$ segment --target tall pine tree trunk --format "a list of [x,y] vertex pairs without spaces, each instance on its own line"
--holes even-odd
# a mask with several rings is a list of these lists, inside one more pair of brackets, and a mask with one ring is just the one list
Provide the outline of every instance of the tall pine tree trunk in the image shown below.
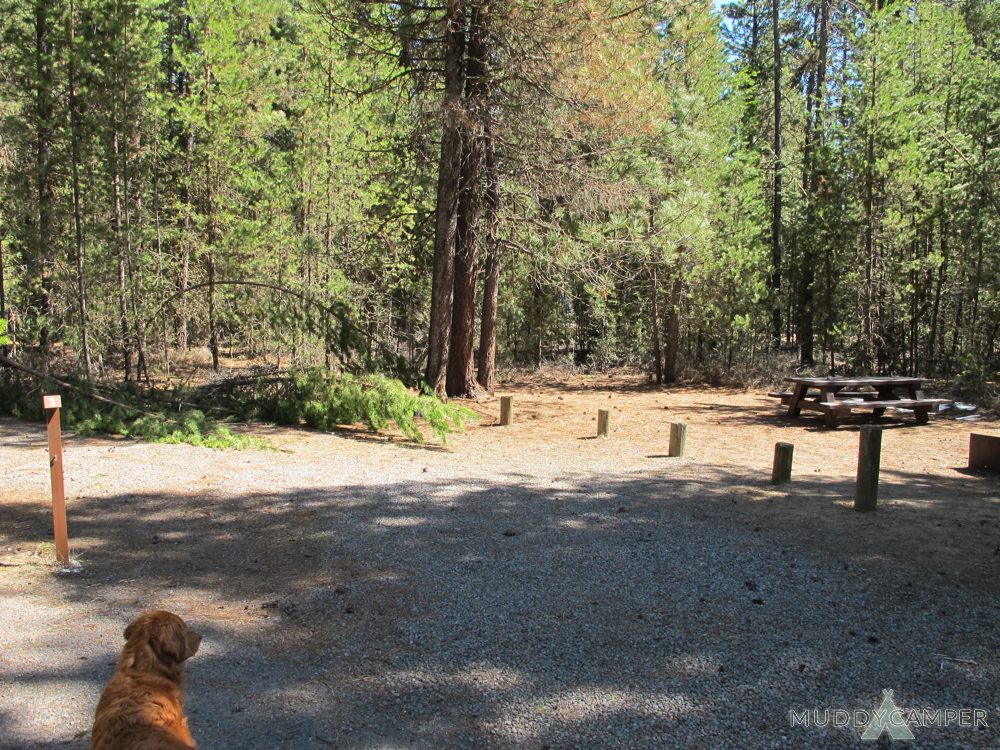
[[462,129],[463,143],[456,237],[452,323],[446,384],[446,395],[472,397],[480,395],[481,390],[475,378],[474,365],[474,337],[478,247],[480,242],[483,195],[482,178],[484,159],[484,137],[487,102],[486,64],[487,48],[484,12],[475,6],[470,13],[470,30],[466,54],[465,95],[465,115]]
[[817,242],[822,234],[816,225],[817,205],[821,199],[821,184],[819,172],[819,154],[824,138],[824,119],[826,103],[825,87],[828,43],[829,0],[820,0],[817,36],[816,63],[807,109],[806,147],[804,151],[803,169],[807,177],[805,181],[807,206],[806,211],[806,226],[811,229],[803,249],[802,262],[803,273],[800,285],[800,363],[807,365],[814,365],[815,293],[815,266],[817,262]]
[[184,211],[179,242],[180,254],[180,268],[178,286],[179,292],[177,314],[177,346],[182,355],[188,348],[188,326],[189,318],[186,292],[189,286],[191,246],[194,228],[193,215],[193,201],[191,193],[192,167],[194,136],[192,131],[188,130],[184,135],[185,171],[180,193]]
[[[206,268],[208,280],[209,323],[210,345],[214,373],[220,371],[220,350],[217,314],[215,274],[216,270],[215,263],[216,244],[218,239],[214,200],[214,180],[211,153],[207,152],[205,162],[206,184]],[[206,130],[211,132],[211,93],[212,73],[211,64],[205,63],[205,86]]]
[[659,297],[657,263],[655,261],[650,263],[651,305],[651,320],[652,344],[655,378],[657,385],[661,385],[663,381],[662,351],[659,324]]
[[120,140],[117,117],[114,117],[112,127],[112,146],[111,150],[112,162],[112,192],[114,216],[113,221],[113,232],[118,258],[118,303],[120,342],[123,359],[123,375],[126,382],[132,379],[133,352],[128,319],[128,297],[126,265],[127,261],[123,236],[123,217],[121,177]]
[[[874,365],[875,334],[875,295],[874,291],[876,263],[875,254],[874,174],[875,148],[875,123],[869,118],[865,137],[864,196],[864,277],[862,289],[861,304],[863,347],[863,366],[869,370]],[[871,65],[871,92],[869,100],[870,116],[874,117],[875,107],[877,63],[873,49]]]
[[677,365],[680,348],[680,328],[679,323],[682,286],[681,269],[680,262],[672,269],[668,296],[666,332],[666,345],[664,355],[664,382],[674,384],[677,380]]
[[[5,226],[0,225],[0,320],[7,322],[7,336],[10,338],[13,332],[10,326],[10,317],[7,310],[6,297],[5,258],[3,239]],[[0,355],[5,356],[10,356],[10,346],[3,343],[0,347]]]
[[53,97],[52,51],[50,18],[51,8],[49,0],[36,0],[35,12],[36,136],[36,150],[37,228],[36,243],[31,260],[30,274],[37,279],[38,287],[34,296],[42,322],[39,328],[39,347],[47,363],[50,351],[51,321],[54,307],[51,292],[52,222],[53,206],[55,197],[52,179]]
[[84,251],[79,170],[81,158],[82,116],[77,87],[76,50],[75,28],[76,22],[75,2],[71,0],[67,16],[68,62],[68,101],[70,113],[72,194],[75,246],[75,259],[77,282],[77,302],[80,319],[80,328],[82,355],[85,373],[88,379],[92,377],[93,370],[90,346],[86,288],[84,269]]
[[781,120],[781,45],[780,22],[780,0],[771,0],[771,13],[773,52],[773,82],[774,160],[772,215],[771,220],[772,272],[770,282],[772,309],[772,336],[776,346],[780,344],[781,332],[781,304],[780,300],[782,255],[781,242],[782,216],[782,174],[783,170],[782,155]]
[[496,151],[488,109],[486,116],[484,173],[485,185],[483,227],[485,262],[477,382],[490,394],[494,394],[496,382],[497,320],[500,274],[501,270],[499,224],[500,199],[498,170],[496,160]]
[[448,0],[447,15],[447,43],[445,53],[445,88],[443,106],[443,130],[439,165],[435,219],[434,259],[426,379],[427,385],[438,395],[445,395],[445,390],[451,333],[454,280],[458,198],[460,186],[462,151],[461,123],[464,74],[465,28],[464,0]]

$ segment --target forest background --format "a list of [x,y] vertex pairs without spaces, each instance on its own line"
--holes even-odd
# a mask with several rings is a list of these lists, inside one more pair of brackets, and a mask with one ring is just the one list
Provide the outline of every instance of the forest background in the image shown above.
[[638,367],[661,383],[684,378],[739,380],[770,367],[780,355],[821,372],[898,373],[948,377],[979,387],[996,377],[1000,356],[1000,6],[988,0],[739,0],[717,7],[707,0],[403,0],[0,0],[0,317],[8,327],[5,360],[74,372],[83,381],[149,382],[192,348],[206,347],[217,370],[223,356],[338,373],[387,373],[445,396],[474,396],[493,391],[498,366],[562,361],[593,368]]

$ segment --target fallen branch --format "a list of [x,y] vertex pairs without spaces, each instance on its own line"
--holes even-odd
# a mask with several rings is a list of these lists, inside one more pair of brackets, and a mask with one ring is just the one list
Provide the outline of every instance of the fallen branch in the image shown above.
[[5,356],[0,355],[0,365],[21,371],[40,379],[49,380],[64,388],[78,392],[89,398],[122,408],[134,413],[152,417],[161,418],[163,415],[150,412],[129,404],[114,400],[86,390],[60,378],[19,363]]

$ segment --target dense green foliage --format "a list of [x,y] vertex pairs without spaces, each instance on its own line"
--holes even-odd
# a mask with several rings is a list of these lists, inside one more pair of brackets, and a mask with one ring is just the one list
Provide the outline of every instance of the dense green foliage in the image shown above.
[[[497,241],[501,260],[497,343],[501,361],[532,364],[555,358],[595,367],[632,364],[673,380],[685,371],[726,377],[765,364],[780,347],[830,369],[952,375],[983,383],[994,376],[1000,350],[1000,60],[998,3],[983,0],[844,3],[831,0],[780,0],[780,66],[773,52],[770,0],[734,0],[717,13],[710,2],[571,0],[565,3],[450,1],[446,8],[491,12],[489,102],[499,181],[497,217],[480,242]],[[371,374],[420,371],[426,358],[438,171],[441,165],[446,6],[348,0],[0,0],[0,317],[9,320],[18,358],[63,362],[85,377],[133,380],[165,372],[193,347],[208,347],[221,369],[229,358],[326,369],[341,376],[297,375],[262,416],[318,426],[362,420],[377,429],[392,420],[414,438],[413,413],[421,412],[438,434],[457,414]],[[778,267],[774,267],[771,219],[775,170],[782,172]],[[782,160],[774,158],[773,111],[782,107]]]
[[290,377],[273,380],[261,378],[245,384],[219,401],[245,418],[265,420],[287,425],[304,425],[325,431],[339,425],[364,424],[372,430],[379,431],[394,426],[409,439],[422,443],[424,436],[418,420],[422,420],[439,439],[445,442],[450,433],[463,430],[463,423],[477,419],[475,412],[456,404],[444,402],[431,395],[415,394],[404,386],[400,381],[377,375],[362,379],[346,374],[332,378],[321,368],[293,371]]
[[208,384],[199,388],[177,388],[170,392],[148,391],[129,385],[96,388],[95,384],[74,378],[57,382],[8,373],[0,385],[0,413],[34,421],[42,421],[41,393],[64,392],[61,420],[64,427],[82,436],[105,434],[163,443],[183,443],[214,448],[273,448],[268,440],[233,432],[227,422],[257,420],[327,430],[340,425],[363,424],[377,432],[394,426],[409,440],[424,442],[422,423],[444,443],[452,432],[463,430],[463,423],[479,419],[475,412],[461,405],[443,402],[432,395],[415,394],[397,380],[381,376],[359,379],[347,374],[331,377],[322,369],[316,368],[277,378],[256,378],[237,383]]
[[161,443],[184,443],[213,448],[240,449],[266,449],[274,447],[268,441],[257,437],[234,433],[224,422],[206,417],[203,411],[193,408],[177,409],[142,397],[137,391],[128,387],[102,388],[99,394],[92,384],[75,379],[57,382],[7,375],[0,386],[0,412],[31,421],[41,421],[45,418],[41,403],[41,393],[64,393],[60,419],[63,427],[81,436],[112,435]]

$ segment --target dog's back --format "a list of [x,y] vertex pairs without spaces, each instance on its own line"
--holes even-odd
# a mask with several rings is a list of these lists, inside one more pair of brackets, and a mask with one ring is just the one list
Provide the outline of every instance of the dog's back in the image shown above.
[[168,612],[159,611],[144,614],[125,630],[126,643],[116,671],[106,687],[97,706],[91,738],[91,750],[191,750],[197,746],[190,733],[184,713],[183,681],[184,677],[182,662],[197,652],[200,636],[190,631],[180,618]]

